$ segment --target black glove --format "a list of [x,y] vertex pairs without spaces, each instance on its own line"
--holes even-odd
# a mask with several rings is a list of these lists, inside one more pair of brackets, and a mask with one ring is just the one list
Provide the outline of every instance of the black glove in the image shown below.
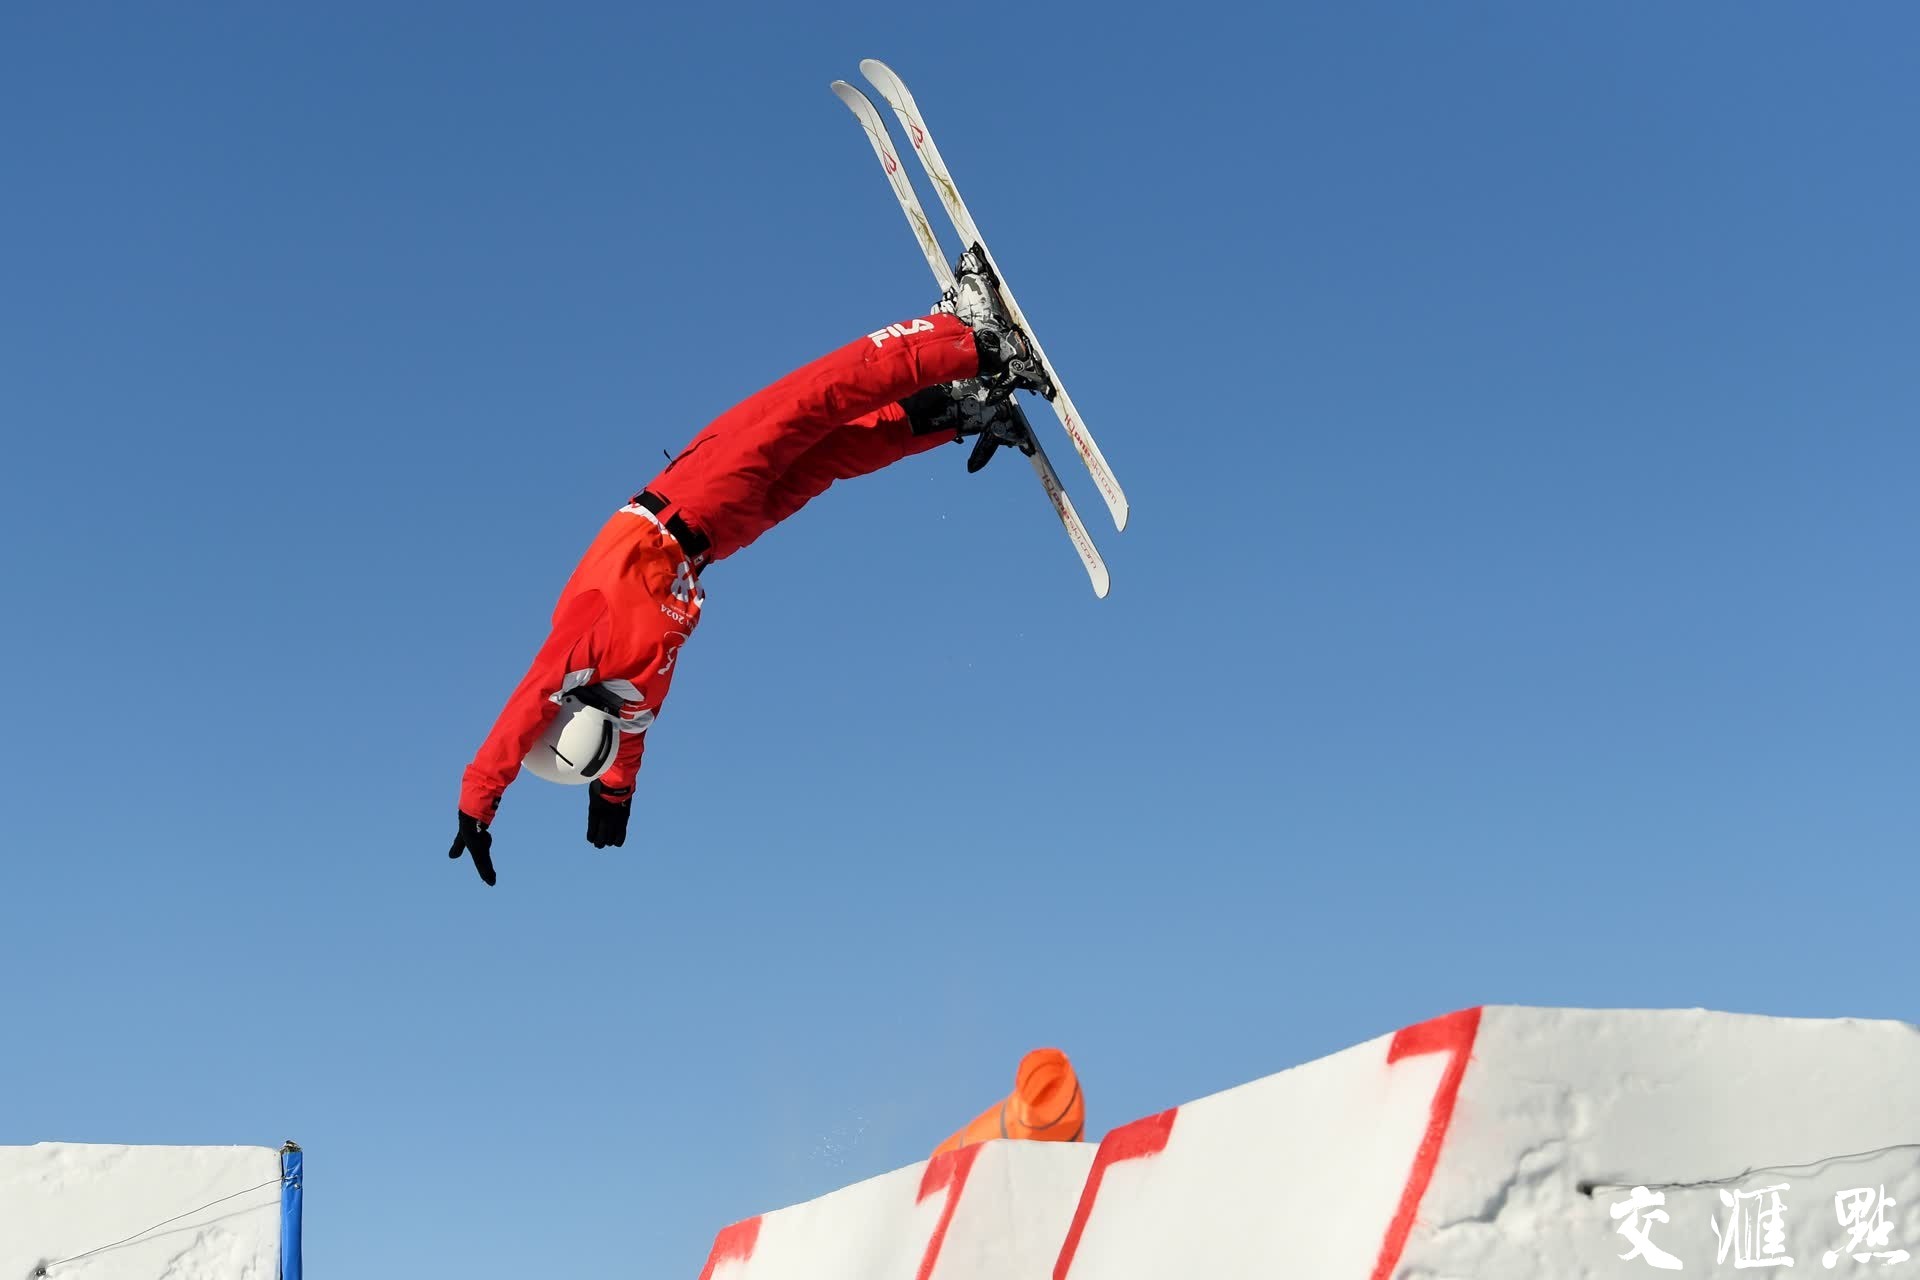
[[491,855],[492,837],[486,824],[461,811],[458,816],[459,829],[448,856],[457,860],[463,852],[470,853],[476,870],[485,884],[492,886],[497,882]]
[[623,846],[631,810],[632,787],[610,788],[595,780],[589,787],[589,806],[587,832],[587,840],[597,848]]

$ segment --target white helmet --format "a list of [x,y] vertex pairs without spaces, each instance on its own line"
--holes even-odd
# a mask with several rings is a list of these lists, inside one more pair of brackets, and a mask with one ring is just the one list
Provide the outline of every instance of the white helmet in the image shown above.
[[562,699],[558,714],[524,759],[523,766],[539,778],[566,785],[583,785],[598,779],[614,761],[618,753],[620,735],[617,720],[606,711],[585,703],[570,693]]

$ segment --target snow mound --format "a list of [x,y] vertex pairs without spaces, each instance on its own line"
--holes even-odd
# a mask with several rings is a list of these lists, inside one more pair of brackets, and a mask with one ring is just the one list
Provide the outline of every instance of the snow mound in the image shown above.
[[1899,1264],[1920,1251],[1920,1036],[1908,1023],[1774,1018],[1700,1011],[1594,1011],[1493,1007],[1463,1010],[1113,1130],[1100,1145],[988,1142],[725,1228],[715,1241],[702,1280],[1129,1280],[1295,1276],[1324,1280],[1562,1280],[1781,1267],[1839,1273]]
[[42,1273],[55,1280],[278,1280],[281,1238],[281,1153],[268,1147],[147,1147],[45,1143],[27,1147],[0,1147],[0,1280],[27,1280]]

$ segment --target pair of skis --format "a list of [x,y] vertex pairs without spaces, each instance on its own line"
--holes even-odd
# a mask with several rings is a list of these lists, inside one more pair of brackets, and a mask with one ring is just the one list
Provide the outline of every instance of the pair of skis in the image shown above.
[[[868,58],[860,64],[862,73],[876,87],[897,115],[965,249],[976,249],[992,271],[1000,298],[1010,316],[1033,342],[1034,352],[1054,391],[1048,400],[1110,510],[1116,529],[1125,529],[1129,505],[1119,485],[1007,285],[955,185],[909,91],[897,75],[883,63]],[[932,227],[893,148],[890,135],[877,109],[861,90],[844,81],[834,81],[831,88],[860,121],[940,288],[951,289],[955,278]],[[1111,581],[1103,561],[1045,453],[1029,427],[1019,447],[1025,452],[1090,578],[1096,596],[1105,598]]]

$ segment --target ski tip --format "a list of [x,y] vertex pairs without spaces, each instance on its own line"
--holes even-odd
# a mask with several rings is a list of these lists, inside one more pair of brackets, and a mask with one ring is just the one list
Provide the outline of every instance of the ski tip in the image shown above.
[[1123,499],[1119,505],[1110,508],[1116,530],[1121,532],[1126,529],[1130,516],[1130,507]]
[[865,77],[877,84],[883,79],[897,81],[898,77],[884,62],[874,58],[865,58],[860,61],[860,70]]
[[1110,579],[1104,570],[1099,573],[1091,575],[1093,590],[1096,598],[1104,600],[1108,596],[1110,588]]

